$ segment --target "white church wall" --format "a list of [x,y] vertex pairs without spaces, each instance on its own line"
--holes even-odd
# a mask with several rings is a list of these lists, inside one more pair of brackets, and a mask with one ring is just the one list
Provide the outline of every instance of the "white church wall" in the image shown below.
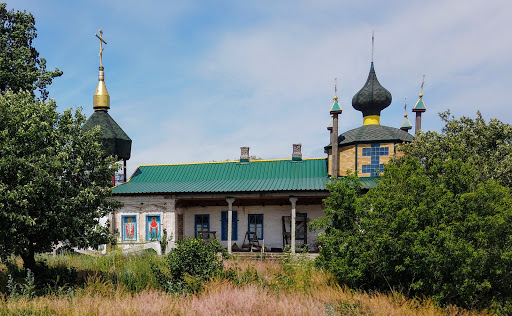
[[[270,205],[268,206],[243,206],[241,207],[233,206],[233,211],[238,211],[238,239],[231,241],[241,247],[244,241],[245,235],[248,230],[248,222],[249,214],[263,214],[263,240],[260,240],[260,246],[264,243],[266,248],[283,248],[282,227],[282,216],[291,216],[291,205]],[[227,241],[221,241],[221,211],[227,211],[227,206],[214,206],[210,207],[190,207],[183,210],[184,216],[184,237],[195,237],[195,215],[204,214],[208,214],[210,222],[210,231],[215,231],[223,249],[227,247]],[[308,220],[313,220],[325,215],[322,209],[321,205],[297,205],[296,213],[307,213]],[[318,232],[312,232],[308,230],[308,243],[312,249],[316,249],[316,239],[318,236]]]
[[[146,239],[146,224],[147,216],[160,216],[160,234],[163,238],[163,230],[167,230],[168,239],[171,239],[171,247],[174,246],[175,230],[175,199],[162,196],[120,196],[115,198],[124,204],[115,214],[115,224],[118,235],[117,237],[119,246],[124,249],[128,248],[141,243],[147,243],[152,241]],[[122,220],[124,216],[135,216],[137,229],[136,234],[136,240],[123,240],[122,234],[123,224]]]

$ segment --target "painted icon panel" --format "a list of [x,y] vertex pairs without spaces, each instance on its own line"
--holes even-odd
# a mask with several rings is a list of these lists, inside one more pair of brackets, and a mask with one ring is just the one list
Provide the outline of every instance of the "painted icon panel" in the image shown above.
[[137,240],[137,220],[136,216],[122,216],[122,226],[123,224],[122,231],[122,239],[125,240]]
[[146,217],[146,240],[160,240],[161,236],[161,220],[160,215],[149,215],[147,216]]

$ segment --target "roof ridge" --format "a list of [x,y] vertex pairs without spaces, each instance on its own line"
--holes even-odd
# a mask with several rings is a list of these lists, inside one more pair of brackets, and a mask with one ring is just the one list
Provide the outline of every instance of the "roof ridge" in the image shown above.
[[[140,167],[157,166],[167,166],[188,165],[209,164],[213,164],[234,163],[240,163],[240,161],[236,160],[237,161],[221,161],[201,162],[185,163],[163,164],[155,164],[139,165],[136,169]],[[261,162],[284,161],[291,161],[295,162],[297,161],[293,161],[290,157],[290,159],[276,159],[256,160],[252,160],[248,163]],[[322,157],[318,158],[306,158],[302,159],[302,161],[309,160],[313,160],[328,159],[325,157]],[[246,162],[241,162],[242,165],[243,164],[249,164]]]

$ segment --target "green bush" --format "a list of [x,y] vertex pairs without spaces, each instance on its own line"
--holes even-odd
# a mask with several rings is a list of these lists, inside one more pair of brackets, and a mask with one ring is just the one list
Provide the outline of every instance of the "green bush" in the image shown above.
[[324,233],[319,239],[322,245],[318,263],[333,273],[341,283],[353,288],[375,291],[399,292],[409,296],[429,297],[443,305],[453,304],[466,308],[488,309],[506,314],[512,312],[512,199],[509,168],[512,164],[512,127],[495,121],[487,125],[480,116],[475,121],[466,118],[448,121],[442,134],[432,133],[418,134],[412,144],[404,146],[406,155],[387,164],[378,185],[364,196],[356,197],[357,186],[350,186],[351,179],[347,178],[329,186],[331,194],[324,202],[327,216],[318,222],[326,227]]
[[157,280],[161,287],[168,291],[175,292],[198,292],[204,282],[221,272],[223,267],[221,260],[217,254],[220,248],[220,244],[218,240],[214,240],[207,242],[200,238],[187,238],[177,242],[177,247],[160,262],[152,261],[151,268]]

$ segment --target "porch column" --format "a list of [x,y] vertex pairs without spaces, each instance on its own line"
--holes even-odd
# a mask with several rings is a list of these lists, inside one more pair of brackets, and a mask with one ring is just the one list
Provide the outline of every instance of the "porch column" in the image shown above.
[[229,254],[233,253],[232,252],[232,206],[235,199],[231,197],[227,197],[226,200],[228,204],[228,215],[227,222],[228,220],[227,227],[228,227],[227,234],[228,234],[227,239],[227,249]]
[[291,230],[291,239],[290,243],[291,247],[291,253],[295,255],[295,250],[296,226],[296,203],[298,199],[297,197],[291,196],[289,199],[292,205],[291,216],[291,227],[290,232]]
[[176,203],[175,199],[171,199],[166,202],[167,206],[165,209],[166,222],[167,236],[167,241],[166,254],[170,252],[174,248],[176,247],[177,233],[177,224],[176,207]]

